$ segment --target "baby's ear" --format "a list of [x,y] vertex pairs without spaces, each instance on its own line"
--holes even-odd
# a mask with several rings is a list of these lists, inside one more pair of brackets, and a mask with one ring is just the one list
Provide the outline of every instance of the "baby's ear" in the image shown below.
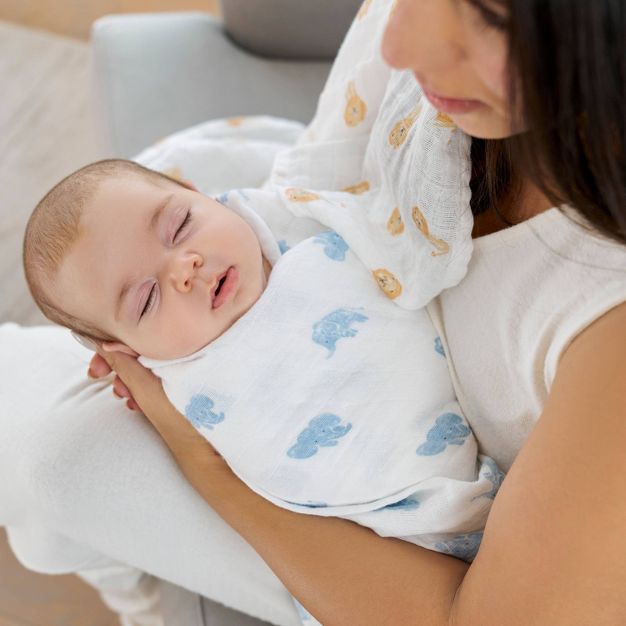
[[120,352],[128,355],[132,357],[138,357],[139,354],[126,345],[122,343],[118,342],[102,342],[101,346],[104,352]]

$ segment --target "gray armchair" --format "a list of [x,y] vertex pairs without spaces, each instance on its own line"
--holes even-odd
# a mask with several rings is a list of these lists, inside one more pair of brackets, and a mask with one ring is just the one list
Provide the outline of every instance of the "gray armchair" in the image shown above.
[[314,114],[316,102],[342,38],[358,8],[359,0],[317,0],[313,3],[295,0],[222,0],[223,21],[199,12],[117,15],[106,16],[93,23],[92,39],[96,104],[108,151],[115,155],[128,158],[167,134],[213,118],[251,114],[269,114],[307,122]]

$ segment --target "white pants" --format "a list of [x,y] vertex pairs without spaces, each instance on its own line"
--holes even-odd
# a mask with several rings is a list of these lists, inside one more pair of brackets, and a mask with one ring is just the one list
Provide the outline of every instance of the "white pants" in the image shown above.
[[186,481],[162,440],[142,414],[130,411],[111,393],[112,376],[91,382],[85,373],[92,354],[73,340],[66,329],[49,326],[25,328],[11,323],[0,325],[0,524],[7,527],[12,550],[25,567],[44,573],[81,573],[85,579],[121,602],[141,597],[137,612],[150,609],[153,592],[142,571],[277,625],[296,626],[301,623],[288,591],[254,550],[202,500]]

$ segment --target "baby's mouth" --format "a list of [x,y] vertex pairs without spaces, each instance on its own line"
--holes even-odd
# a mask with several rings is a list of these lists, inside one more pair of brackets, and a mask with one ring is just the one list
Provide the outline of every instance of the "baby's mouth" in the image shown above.
[[212,296],[212,308],[217,308],[228,299],[237,282],[238,274],[235,268],[231,265],[223,274],[218,277]]
[[226,274],[225,272],[219,280],[218,278],[218,282],[213,294],[213,298],[215,298],[219,293],[226,279]]

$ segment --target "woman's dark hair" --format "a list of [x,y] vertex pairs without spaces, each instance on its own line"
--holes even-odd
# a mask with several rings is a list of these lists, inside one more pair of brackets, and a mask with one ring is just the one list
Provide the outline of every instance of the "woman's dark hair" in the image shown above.
[[[624,111],[626,100],[626,56],[624,48],[626,33],[626,2],[622,0],[467,0],[481,13],[488,24],[505,32],[509,42],[510,110],[520,111],[526,132],[501,140],[474,139],[472,143],[472,209],[475,214],[508,201],[519,189],[521,178],[527,176],[556,204],[568,203],[600,232],[614,240],[626,244],[626,118]],[[508,8],[505,20],[496,8]]]

